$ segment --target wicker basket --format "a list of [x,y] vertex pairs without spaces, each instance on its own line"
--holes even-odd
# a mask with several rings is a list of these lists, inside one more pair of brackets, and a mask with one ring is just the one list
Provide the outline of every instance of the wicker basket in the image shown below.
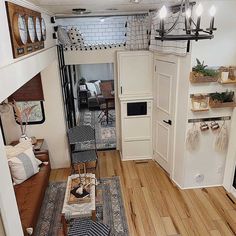
[[199,94],[197,95],[193,95],[191,96],[192,108],[191,110],[194,112],[207,111],[209,110],[209,96],[208,96],[204,94]]
[[212,108],[223,108],[232,107],[236,107],[236,103],[235,101],[231,102],[228,102],[222,103],[218,101],[210,99],[209,102],[209,106]]
[[219,79],[219,75],[218,77],[204,76],[200,76],[196,77],[194,74],[194,72],[191,72],[190,75],[189,79],[191,83],[204,83],[209,82],[207,83],[212,82],[217,82]]

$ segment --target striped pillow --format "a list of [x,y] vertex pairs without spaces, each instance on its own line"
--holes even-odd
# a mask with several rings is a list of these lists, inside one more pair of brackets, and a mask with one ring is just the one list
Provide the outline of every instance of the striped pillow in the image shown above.
[[8,159],[8,162],[11,173],[14,183],[15,184],[19,184],[23,182],[35,174],[39,172],[39,164],[41,164],[38,159],[37,161],[34,154],[32,148],[30,148],[24,151],[25,152],[20,153],[14,157]]

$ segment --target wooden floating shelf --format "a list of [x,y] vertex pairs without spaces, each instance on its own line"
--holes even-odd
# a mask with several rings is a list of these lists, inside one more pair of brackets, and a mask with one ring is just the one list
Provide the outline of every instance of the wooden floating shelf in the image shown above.
[[222,84],[236,84],[236,79],[234,80],[229,79],[225,81],[221,81],[220,79],[219,83]]
[[194,110],[196,109],[191,109],[192,112],[204,112],[209,111],[209,108],[205,108],[207,109],[202,109],[196,110],[198,109]]
[[236,107],[236,102],[232,102],[222,103],[213,103],[209,102],[211,103],[209,104],[211,108],[231,108]]
[[207,83],[214,82],[218,82],[219,78],[220,77],[213,77],[207,76],[199,77],[195,77],[193,76],[193,72],[190,72],[190,76],[189,79],[191,83]]

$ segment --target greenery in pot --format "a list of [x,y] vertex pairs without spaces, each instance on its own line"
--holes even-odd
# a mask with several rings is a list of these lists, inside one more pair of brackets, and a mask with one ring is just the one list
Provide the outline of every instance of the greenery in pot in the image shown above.
[[193,72],[194,72],[196,77],[208,76],[211,77],[217,77],[219,76],[219,72],[213,69],[207,68],[207,65],[204,65],[204,61],[201,63],[199,59],[196,59],[197,63],[197,65],[192,68]]
[[80,86],[81,85],[85,85],[86,83],[86,79],[83,77],[82,76],[80,80],[79,81]]
[[210,97],[213,102],[222,103],[226,103],[235,101],[234,100],[234,91],[229,91],[227,90],[226,92],[218,93],[218,92],[210,94]]

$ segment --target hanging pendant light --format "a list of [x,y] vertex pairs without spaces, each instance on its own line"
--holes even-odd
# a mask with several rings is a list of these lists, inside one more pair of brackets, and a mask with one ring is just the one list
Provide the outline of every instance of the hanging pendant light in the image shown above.
[[[179,13],[175,21],[172,26],[168,29],[165,27],[165,23],[167,15],[168,10],[167,10],[166,6],[164,6],[160,9],[159,13],[160,23],[160,28],[156,30],[159,34],[155,38],[156,40],[167,41],[190,40],[194,40],[196,41],[206,39],[210,39],[214,38],[213,31],[215,31],[214,23],[216,10],[215,6],[212,6],[209,11],[209,13],[211,17],[210,23],[210,27],[206,29],[205,30],[201,28],[201,18],[204,11],[202,4],[200,2],[196,9],[196,17],[197,15],[196,24],[192,16],[192,8],[195,3],[190,3],[189,0],[182,0],[181,5],[175,6],[171,8],[171,11],[175,10],[176,11],[177,6],[178,8]],[[170,34],[175,28],[179,21],[182,13],[185,13],[185,26],[182,31],[186,33],[184,34],[177,34],[179,35]]]

